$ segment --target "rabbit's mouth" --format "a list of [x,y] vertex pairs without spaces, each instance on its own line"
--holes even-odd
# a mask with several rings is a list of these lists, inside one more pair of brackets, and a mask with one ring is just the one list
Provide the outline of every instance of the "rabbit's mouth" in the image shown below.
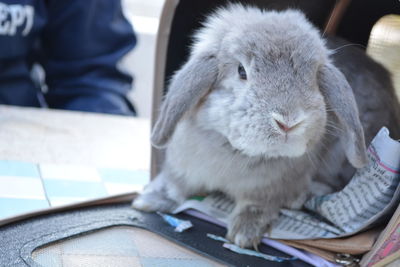
[[247,157],[261,157],[268,158],[291,157],[299,157],[305,154],[308,146],[308,142],[303,139],[305,138],[291,138],[285,137],[281,140],[279,138],[273,142],[270,140],[266,141],[264,138],[264,140],[252,139],[244,137],[238,137],[240,138],[231,139],[227,138],[224,146],[229,147],[236,154],[240,154]]

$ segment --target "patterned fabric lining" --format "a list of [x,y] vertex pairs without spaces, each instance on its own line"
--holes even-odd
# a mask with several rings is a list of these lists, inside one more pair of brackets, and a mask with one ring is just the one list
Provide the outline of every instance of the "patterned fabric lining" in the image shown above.
[[137,228],[125,226],[119,226],[102,230],[89,234],[52,244],[34,251],[32,257],[39,264],[44,267],[66,267],[70,266],[79,267],[101,267],[105,266],[120,267],[136,266],[147,267],[165,267],[169,266],[180,267],[212,267],[223,266],[218,263],[212,261],[162,238],[156,234]]

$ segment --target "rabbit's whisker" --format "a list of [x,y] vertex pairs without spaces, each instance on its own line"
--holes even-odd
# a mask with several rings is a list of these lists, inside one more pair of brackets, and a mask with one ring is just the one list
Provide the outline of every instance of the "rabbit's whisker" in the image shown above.
[[358,46],[364,49],[366,49],[366,47],[365,46],[360,44],[352,43],[353,44],[349,44],[343,45],[339,47],[329,51],[331,52],[329,53],[334,54],[338,52],[338,51],[346,47],[353,46]]
[[312,156],[310,152],[308,151],[306,151],[307,158],[308,158],[312,166],[315,170],[317,170],[317,166],[313,159],[312,160]]

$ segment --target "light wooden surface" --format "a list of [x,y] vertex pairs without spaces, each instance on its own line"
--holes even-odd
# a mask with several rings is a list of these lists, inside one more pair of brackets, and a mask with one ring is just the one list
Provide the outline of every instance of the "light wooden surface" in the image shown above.
[[396,92],[398,99],[400,99],[400,15],[393,14],[384,16],[376,22],[374,26],[371,31],[370,37],[368,42],[367,53],[375,60],[380,63],[385,67],[391,72],[391,76]]
[[149,140],[150,124],[149,120],[128,117],[79,112],[5,106],[0,105],[0,160],[15,160],[36,163],[77,164],[101,167],[138,169],[143,170],[149,170],[150,164],[150,144]]

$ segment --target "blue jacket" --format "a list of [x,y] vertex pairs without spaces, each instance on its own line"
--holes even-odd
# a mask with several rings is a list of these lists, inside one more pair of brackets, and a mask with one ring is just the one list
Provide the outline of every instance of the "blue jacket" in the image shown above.
[[[120,59],[135,46],[136,40],[132,27],[123,15],[120,1],[114,0],[0,0],[0,104],[4,104],[37,107],[46,105],[51,108],[88,111],[130,115],[135,113],[133,107],[126,96],[131,87],[132,78],[118,68]],[[40,63],[45,71],[45,88],[33,80],[31,71],[32,65],[36,62]]]

